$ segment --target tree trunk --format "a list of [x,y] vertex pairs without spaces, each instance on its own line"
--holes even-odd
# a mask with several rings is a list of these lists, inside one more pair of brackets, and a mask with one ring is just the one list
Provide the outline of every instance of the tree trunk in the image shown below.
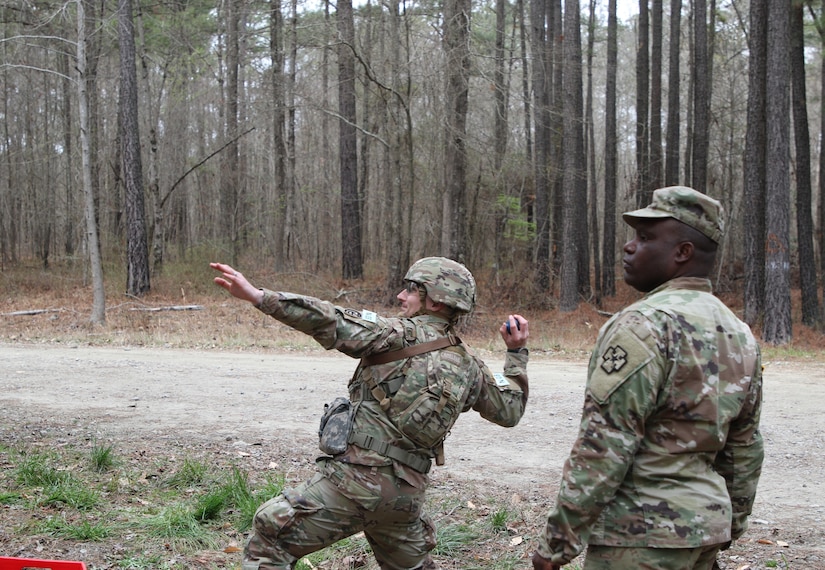
[[587,74],[587,90],[585,108],[585,120],[586,134],[585,141],[587,149],[588,179],[588,197],[590,204],[588,211],[590,231],[588,236],[592,250],[594,269],[593,273],[595,282],[595,302],[597,306],[601,306],[602,288],[602,279],[601,260],[599,248],[598,199],[598,186],[593,108],[593,60],[595,48],[596,16],[596,0],[590,0],[588,13]]
[[141,153],[139,134],[137,86],[134,31],[131,0],[118,0],[118,12],[120,52],[120,87],[119,108],[121,133],[120,132],[125,190],[125,205],[127,225],[127,294],[141,296],[150,290],[149,263],[145,217]]
[[270,0],[270,30],[269,47],[272,64],[272,126],[273,202],[272,206],[273,222],[272,238],[274,253],[274,268],[276,272],[285,271],[289,266],[286,253],[286,219],[287,203],[286,142],[285,137],[286,121],[285,102],[284,43],[283,37],[284,23],[281,5],[281,0]]
[[743,297],[745,322],[752,326],[762,317],[764,296],[765,238],[765,220],[766,148],[767,144],[766,117],[767,14],[767,0],[752,0],[750,8],[749,78],[747,116],[747,126],[744,163],[750,166],[744,169],[744,267],[745,277]]
[[579,165],[586,164],[581,152],[581,116],[579,104],[581,73],[580,46],[577,46],[579,15],[579,0],[565,0],[563,54],[564,69],[563,73],[564,97],[564,133],[563,222],[563,235],[566,239],[562,240],[559,311],[568,312],[575,310],[578,305],[579,281],[579,256],[581,247],[580,228],[587,225],[586,209],[579,209],[580,176]]
[[508,130],[508,101],[507,94],[509,86],[505,79],[506,62],[505,37],[507,0],[496,0],[496,7],[494,79],[494,100],[495,104],[494,117],[494,149],[493,153],[494,169],[497,175],[500,171],[507,148]]
[[793,0],[791,7],[791,26],[790,30],[791,52],[790,64],[792,80],[792,101],[796,167],[796,204],[798,259],[800,278],[802,321],[805,325],[813,326],[821,321],[820,314],[814,245],[814,230],[812,208],[811,162],[805,75],[803,0]]
[[230,263],[236,263],[239,255],[238,230],[239,162],[237,138],[238,130],[239,96],[239,71],[240,49],[239,45],[240,7],[241,0],[227,0],[226,5],[226,75],[224,108],[225,130],[225,140],[231,141],[223,155],[221,177],[220,201],[221,241],[228,246],[230,253]]
[[766,152],[766,201],[765,206],[766,222],[765,263],[765,314],[762,340],[775,345],[788,344],[792,338],[792,326],[790,292],[790,253],[789,246],[790,202],[789,77],[788,59],[790,46],[789,35],[789,3],[770,1],[768,7],[767,44],[770,48],[767,53],[766,82],[767,147]]
[[[820,136],[819,169],[819,228],[818,232],[819,258],[820,276],[825,272],[825,97],[820,97]],[[820,93],[825,93],[825,26],[819,26],[820,42]],[[822,281],[823,304],[825,304],[825,278]],[[825,0],[822,0],[821,13],[825,14]]]
[[707,189],[707,170],[709,135],[710,106],[711,88],[709,74],[710,70],[708,46],[707,0],[694,0],[693,4],[694,10],[694,59],[692,69],[694,94],[693,99],[694,110],[693,121],[692,162],[690,184],[698,191],[705,193]]
[[616,231],[616,209],[618,161],[617,138],[617,57],[618,53],[617,40],[617,0],[609,0],[608,6],[607,53],[605,99],[605,141],[604,160],[605,164],[603,240],[602,248],[603,264],[602,290],[604,296],[614,296],[616,291],[615,281]]
[[652,191],[662,186],[663,180],[662,116],[662,69],[663,47],[663,0],[653,0],[651,14],[651,49],[650,120],[650,140],[649,145],[650,163],[648,188]]
[[639,0],[639,17],[636,61],[636,162],[637,172],[636,203],[637,207],[643,207],[650,202],[652,192],[649,186],[649,123],[650,119],[649,110],[650,73],[649,36],[649,17],[648,0]]
[[83,0],[77,0],[77,57],[76,64],[78,93],[80,137],[83,189],[85,199],[84,207],[86,226],[86,236],[92,280],[93,303],[89,321],[93,324],[103,324],[105,320],[105,292],[103,279],[102,260],[99,246],[92,177],[92,158],[90,148],[90,125],[88,92],[89,82],[87,75],[86,51],[87,45],[86,18]]
[[550,0],[531,0],[530,7],[533,84],[533,103],[535,126],[534,134],[535,150],[533,163],[534,171],[536,232],[535,255],[535,281],[539,291],[546,292],[550,287],[550,210],[548,168],[550,127],[549,98],[549,63],[547,59],[547,45],[549,41],[545,23],[546,5]]
[[468,110],[468,80],[470,68],[469,40],[471,5],[471,0],[446,0],[444,10],[444,42],[447,84],[445,90],[445,99],[447,103],[445,143],[445,190],[442,223],[442,249],[449,257],[462,261],[466,253],[466,239],[464,222],[466,215],[466,173],[467,167],[466,148],[466,126]]
[[354,24],[351,0],[339,0],[337,7],[337,24],[341,42],[338,49],[339,111],[339,147],[341,203],[342,275],[344,279],[360,279],[363,274],[361,250],[361,231],[360,208],[358,192],[358,176],[356,114],[355,69],[354,51],[355,43]]
[[680,85],[681,77],[680,54],[681,18],[682,0],[671,0],[670,28],[669,39],[668,100],[665,167],[665,186],[677,185],[679,181],[680,121]]

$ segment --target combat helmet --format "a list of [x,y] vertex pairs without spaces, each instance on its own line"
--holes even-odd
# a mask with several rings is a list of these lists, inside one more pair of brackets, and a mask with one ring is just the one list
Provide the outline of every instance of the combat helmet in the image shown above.
[[414,262],[405,275],[404,280],[413,282],[425,287],[427,295],[434,301],[439,302],[460,312],[467,313],[471,312],[475,304],[476,286],[475,281],[470,271],[460,263],[444,257],[426,257]]

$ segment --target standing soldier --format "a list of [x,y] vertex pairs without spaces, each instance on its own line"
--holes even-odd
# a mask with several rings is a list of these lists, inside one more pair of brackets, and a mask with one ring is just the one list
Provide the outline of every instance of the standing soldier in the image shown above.
[[723,232],[723,213],[718,201],[685,186],[656,189],[649,207],[624,214],[624,220],[635,229],[635,237],[624,245],[624,281],[647,295],[610,319],[601,330],[589,366],[583,415],[579,435],[565,464],[558,497],[532,562],[536,570],[556,570],[573,559],[588,545],[583,570],[711,570],[718,552],[746,531],[763,459],[763,442],[758,430],[761,405],[762,372],[759,348],[749,328],[712,294],[709,276]]
[[476,288],[472,274],[462,264],[439,256],[418,260],[409,269],[398,297],[402,312],[398,318],[384,318],[371,311],[345,309],[313,297],[256,288],[230,266],[216,262],[209,265],[222,274],[214,283],[288,326],[312,336],[324,349],[336,349],[361,360],[348,386],[349,398],[338,398],[328,405],[321,421],[320,446],[325,455],[318,458],[315,476],[294,489],[288,489],[258,508],[244,554],[243,570],[288,570],[300,558],[363,530],[378,562],[383,570],[404,570],[434,567],[428,553],[435,547],[435,530],[429,517],[422,511],[431,463],[444,464],[443,441],[459,414],[473,409],[489,421],[507,427],[515,426],[523,415],[528,396],[527,359],[528,320],[512,314],[499,330],[507,349],[503,374],[494,374],[455,336],[454,323],[474,308]]

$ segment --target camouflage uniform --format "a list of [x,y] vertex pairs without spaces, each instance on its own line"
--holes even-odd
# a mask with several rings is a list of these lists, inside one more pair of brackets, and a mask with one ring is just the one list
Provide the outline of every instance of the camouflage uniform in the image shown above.
[[749,328],[712,294],[710,280],[694,277],[678,277],[663,284],[610,319],[601,330],[589,364],[584,408],[578,437],[565,464],[555,509],[550,514],[536,553],[560,566],[573,559],[589,544],[584,570],[607,568],[710,568],[720,547],[745,533],[763,460],[763,442],[758,431],[761,403],[762,372],[759,348]]
[[[348,386],[349,397],[355,406],[353,433],[359,444],[350,444],[342,455],[319,457],[315,477],[295,489],[290,489],[259,507],[245,552],[243,569],[289,569],[297,559],[363,530],[382,569],[398,570],[422,567],[435,543],[434,527],[422,509],[431,461],[437,448],[424,448],[400,431],[392,421],[428,383],[440,379],[461,387],[460,412],[474,409],[484,418],[503,426],[515,426],[522,416],[526,402],[526,354],[507,352],[504,374],[494,374],[461,344],[407,358],[366,367],[360,364]],[[312,336],[324,348],[338,350],[356,359],[443,337],[451,332],[451,323],[436,314],[419,314],[411,318],[384,318],[371,312],[345,309],[312,297],[264,290],[264,298],[258,309],[281,322]],[[393,397],[387,411],[375,400],[367,386],[372,381],[387,388]]]

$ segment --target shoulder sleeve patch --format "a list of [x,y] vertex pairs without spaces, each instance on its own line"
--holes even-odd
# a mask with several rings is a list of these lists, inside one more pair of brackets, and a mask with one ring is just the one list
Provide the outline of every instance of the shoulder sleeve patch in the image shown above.
[[376,323],[378,318],[377,313],[367,310],[358,311],[350,308],[346,308],[342,310],[345,315],[350,318],[363,320],[372,323]]
[[493,375],[496,385],[500,388],[506,388],[510,386],[509,380],[501,373],[494,373]]
[[600,354],[594,355],[595,362],[593,363],[588,381],[588,390],[598,403],[604,404],[615,391],[632,375],[641,369],[654,358],[654,352],[637,334],[637,327],[632,331],[620,331],[598,347]]

